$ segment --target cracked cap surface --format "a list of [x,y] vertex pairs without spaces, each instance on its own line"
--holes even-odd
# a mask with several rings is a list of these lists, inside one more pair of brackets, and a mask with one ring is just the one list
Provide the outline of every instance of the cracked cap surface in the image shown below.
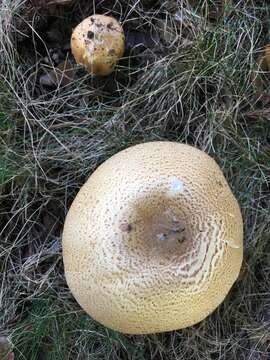
[[125,333],[138,334],[161,332],[183,328],[195,324],[209,315],[222,302],[238,276],[242,262],[243,250],[243,224],[239,206],[222,172],[216,162],[205,153],[191,146],[172,142],[150,142],[130,147],[116,154],[106,161],[93,173],[77,195],[66,217],[63,236],[63,250],[65,273],[68,284],[74,296],[83,309],[95,319],[106,326]]

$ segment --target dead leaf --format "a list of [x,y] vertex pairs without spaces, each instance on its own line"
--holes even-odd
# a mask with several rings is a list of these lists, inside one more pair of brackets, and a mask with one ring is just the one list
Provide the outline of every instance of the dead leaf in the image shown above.
[[247,265],[247,263],[243,262],[241,267],[239,275],[237,280],[239,281],[243,281],[246,280],[249,274],[249,269]]
[[56,87],[59,86],[65,86],[72,82],[74,78],[74,72],[73,65],[67,60],[66,60],[62,62],[56,67],[55,67],[51,70],[45,74],[41,76],[39,80],[41,85],[48,86]]
[[14,360],[14,354],[11,349],[11,347],[12,347],[10,342],[7,338],[2,336],[1,338],[0,336],[0,360]]
[[[267,120],[270,120],[270,108],[263,108],[265,109],[260,109],[252,111],[247,112],[245,115],[252,118],[256,119],[261,118],[263,118]],[[270,102],[270,95],[268,98],[268,102]]]

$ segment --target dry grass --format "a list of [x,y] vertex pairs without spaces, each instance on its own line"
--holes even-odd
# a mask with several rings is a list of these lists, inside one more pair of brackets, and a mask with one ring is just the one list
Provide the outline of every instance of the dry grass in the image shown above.
[[[0,188],[0,318],[2,335],[9,336],[14,345],[15,359],[40,359],[169,359],[270,359],[270,191],[270,125],[267,98],[270,88],[265,83],[265,93],[259,98],[253,81],[257,66],[257,60],[262,48],[268,41],[270,5],[263,1],[237,1],[226,6],[226,14],[207,13],[207,1],[199,1],[195,8],[187,1],[115,1],[105,0],[97,2],[75,1],[73,7],[51,11],[47,9],[29,10],[29,1],[15,0],[1,0],[0,5]],[[100,163],[119,150],[136,143],[157,139],[171,140],[193,144],[211,154],[221,166],[241,206],[245,223],[245,261],[240,278],[222,305],[207,319],[194,327],[170,333],[148,336],[125,336],[102,327],[83,313],[73,299],[65,283],[61,254],[61,236],[64,218],[71,201],[84,181]],[[128,38],[130,48],[140,40],[147,46],[137,46],[127,53],[112,76],[102,79],[94,79],[77,67],[74,80],[67,85],[50,88],[40,87],[39,78],[43,68],[56,66],[51,51],[52,44],[43,32],[50,26],[55,29],[58,24],[67,31],[66,41],[72,26],[93,11],[110,13],[123,21],[126,31],[139,31]]]

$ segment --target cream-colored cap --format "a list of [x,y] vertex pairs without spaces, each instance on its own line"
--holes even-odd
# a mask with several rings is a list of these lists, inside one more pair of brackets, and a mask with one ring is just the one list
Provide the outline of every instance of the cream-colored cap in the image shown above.
[[108,75],[113,71],[119,59],[123,56],[125,45],[125,39],[123,30],[119,22],[115,19],[113,17],[101,15],[93,15],[83,20],[79,25],[77,25],[72,34],[71,41],[71,49],[75,59],[78,64],[84,65],[89,73],[100,75]]
[[93,173],[77,195],[67,215],[63,236],[63,247],[64,265],[67,282],[74,296],[83,309],[95,319],[108,327],[125,333],[140,334],[160,332],[183,328],[195,324],[209,315],[222,302],[238,276],[242,261],[243,251],[243,224],[239,207],[222,172],[216,162],[208,155],[192,146],[171,142],[150,142],[131,147],[116,154],[106,161]]

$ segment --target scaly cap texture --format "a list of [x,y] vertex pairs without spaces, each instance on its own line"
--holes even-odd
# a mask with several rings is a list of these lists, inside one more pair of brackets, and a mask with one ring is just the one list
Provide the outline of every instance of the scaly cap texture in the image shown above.
[[217,163],[205,153],[191,146],[172,142],[150,142],[131,147],[113,156],[102,164],[90,177],[76,197],[68,213],[64,227],[63,242],[64,265],[67,282],[75,298],[87,313],[106,326],[125,333],[138,334],[161,332],[183,328],[199,322],[211,313],[223,300],[238,276],[242,261],[243,251],[243,225],[239,207]]

